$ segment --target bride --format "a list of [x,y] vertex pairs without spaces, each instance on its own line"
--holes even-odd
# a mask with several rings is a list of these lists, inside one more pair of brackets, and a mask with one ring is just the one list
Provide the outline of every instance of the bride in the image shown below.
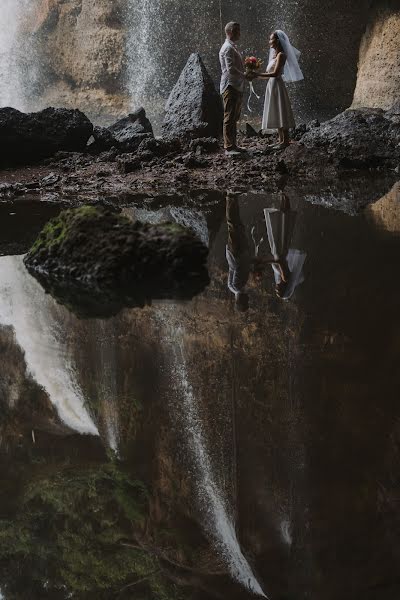
[[269,41],[270,48],[269,61],[266,72],[257,74],[256,77],[263,79],[269,79],[266,91],[262,125],[262,130],[271,129],[278,129],[279,137],[279,143],[272,146],[273,148],[282,149],[289,145],[289,129],[295,127],[295,123],[290,101],[286,87],[284,82],[292,82],[304,79],[303,74],[299,66],[298,59],[300,52],[291,45],[287,35],[282,30],[276,30],[271,35]]

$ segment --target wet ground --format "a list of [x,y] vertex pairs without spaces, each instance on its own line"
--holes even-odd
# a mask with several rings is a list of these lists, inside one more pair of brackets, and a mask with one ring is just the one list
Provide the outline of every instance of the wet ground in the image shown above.
[[[246,283],[248,310],[239,310],[228,286],[226,199],[221,191],[120,202],[119,206],[131,217],[154,222],[169,218],[190,226],[209,247],[210,286],[190,303],[161,302],[138,309],[125,309],[111,319],[79,319],[69,307],[57,304],[25,270],[21,259],[40,228],[61,207],[32,197],[0,203],[0,318],[0,461],[3,485],[0,495],[0,588],[5,598],[90,598],[181,599],[246,598],[265,595],[272,600],[397,600],[399,596],[400,411],[397,360],[400,344],[398,262],[400,254],[399,190],[386,185],[380,190],[381,199],[356,215],[335,209],[330,186],[305,189],[285,188],[285,201],[279,193],[244,194],[229,200],[237,203],[240,221],[234,223],[246,236],[249,254],[268,260],[274,240],[290,269],[290,298],[284,300],[275,294],[279,273],[268,263]],[[264,208],[286,213],[268,233]],[[355,190],[339,182],[342,197],[351,201]],[[362,198],[362,181],[356,192]]]

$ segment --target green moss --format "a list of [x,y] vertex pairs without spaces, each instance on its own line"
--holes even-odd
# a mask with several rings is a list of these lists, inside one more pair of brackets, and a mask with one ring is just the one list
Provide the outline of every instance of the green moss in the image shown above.
[[122,540],[131,538],[133,528],[142,530],[146,517],[147,493],[143,484],[130,478],[128,474],[113,463],[78,472],[67,469],[53,476],[41,478],[30,483],[18,503],[14,519],[0,520],[0,560],[3,565],[5,561],[12,561],[23,571],[28,569],[36,584],[56,589],[65,586],[70,593],[79,593],[96,590],[108,590],[121,585],[126,581],[141,577],[157,569],[153,557],[144,551],[128,548],[121,545]]
[[165,222],[160,224],[156,226],[169,234],[178,235],[186,233],[188,233],[189,230],[183,226],[175,222]]
[[[89,205],[85,205],[78,208],[62,211],[58,216],[50,220],[43,228],[30,250],[29,254],[32,255],[42,250],[48,250],[57,246],[61,245],[73,228],[80,222],[91,221],[104,217],[104,209]],[[130,222],[128,218],[122,215],[117,214],[113,214],[113,221],[118,220],[119,223],[126,224]]]

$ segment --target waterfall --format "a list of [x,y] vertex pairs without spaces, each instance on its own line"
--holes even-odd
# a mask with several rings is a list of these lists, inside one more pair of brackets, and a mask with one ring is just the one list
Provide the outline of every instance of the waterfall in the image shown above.
[[29,4],[29,0],[1,0],[0,33],[0,107],[9,106],[22,110],[24,109],[22,82],[18,64],[19,60],[19,54],[21,50],[21,43],[19,32],[21,21]]
[[185,432],[196,478],[196,487],[200,509],[206,516],[205,528],[214,541],[218,553],[228,567],[232,577],[257,596],[268,598],[264,593],[241,549],[237,537],[234,523],[229,511],[228,504],[217,482],[208,448],[196,397],[188,376],[181,328],[172,330],[172,326],[168,324],[167,316],[160,311],[158,315],[161,326],[165,329],[170,347],[168,352],[171,359],[171,370],[180,404],[179,412]]
[[127,39],[128,77],[127,86],[133,109],[143,105],[147,108],[149,98],[154,100],[157,81],[157,73],[162,63],[160,55],[162,46],[163,24],[160,19],[161,5],[161,0],[128,0],[127,18],[128,32]]
[[46,391],[62,422],[76,432],[83,434],[98,435],[98,431],[84,405],[85,401],[70,360],[64,349],[64,332],[59,322],[54,316],[58,308],[55,302],[50,296],[45,294],[38,282],[27,273],[20,256],[9,256],[0,258],[0,325],[10,326],[14,329],[16,341],[24,352],[27,370],[36,382]]

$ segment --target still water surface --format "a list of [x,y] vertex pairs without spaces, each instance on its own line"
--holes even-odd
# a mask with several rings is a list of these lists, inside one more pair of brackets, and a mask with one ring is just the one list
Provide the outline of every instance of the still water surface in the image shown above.
[[[398,261],[400,254],[399,194],[394,191],[356,217],[305,202],[293,194],[288,198],[290,212],[274,231],[275,242],[303,260],[288,301],[276,296],[277,271],[269,264],[247,281],[248,310],[238,310],[228,282],[226,205],[222,198],[206,213],[169,205],[153,211],[131,206],[125,212],[154,221],[173,215],[186,220],[209,245],[210,286],[189,303],[161,302],[138,309],[125,309],[110,319],[79,319],[72,311],[56,302],[25,269],[20,254],[0,257],[0,462],[3,480],[0,495],[0,580],[4,598],[77,598],[194,599],[267,597],[272,599],[353,600],[398,599],[400,592],[399,566],[400,430],[398,355],[400,343]],[[249,255],[269,258],[271,250],[264,209],[283,209],[281,196],[248,194],[237,198],[241,231],[246,235]],[[3,222],[0,232],[3,237],[9,233]]]

